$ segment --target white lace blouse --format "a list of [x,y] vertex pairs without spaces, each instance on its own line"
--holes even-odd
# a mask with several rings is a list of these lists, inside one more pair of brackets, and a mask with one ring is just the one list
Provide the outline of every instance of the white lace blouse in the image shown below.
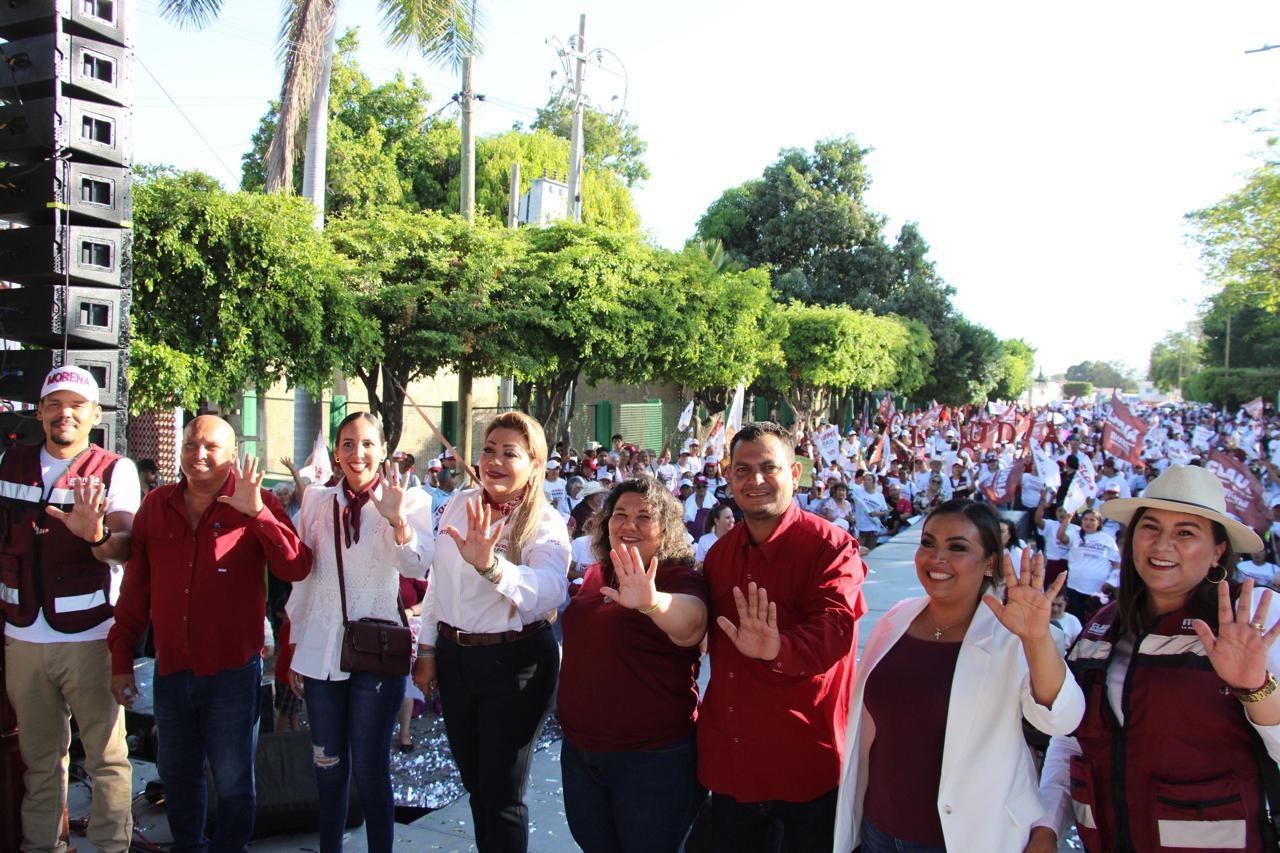
[[[304,580],[294,584],[285,610],[290,620],[291,641],[296,644],[292,669],[304,676],[335,681],[348,679],[349,674],[341,670],[342,611],[334,543],[333,500],[337,499],[341,508],[347,504],[340,485],[329,487],[313,485],[306,490],[299,515],[298,532],[313,554],[312,570]],[[408,544],[397,545],[391,524],[381,516],[371,500],[361,508],[359,541],[344,549],[343,556],[348,618],[353,621],[369,616],[399,622],[397,603],[400,574],[413,578],[423,578],[434,556],[431,498],[421,489],[407,489],[403,511],[413,534]],[[380,497],[381,485],[374,495]]]
[[489,633],[517,630],[548,615],[564,601],[568,587],[567,573],[571,549],[566,523],[554,506],[545,505],[536,533],[525,546],[518,566],[505,556],[508,527],[496,547],[501,576],[496,584],[486,581],[460,554],[455,543],[444,531],[451,524],[465,537],[468,528],[466,502],[479,493],[479,488],[457,493],[448,503],[441,518],[431,580],[422,607],[422,628],[418,643],[434,647],[438,634],[438,623],[442,621],[463,631]]

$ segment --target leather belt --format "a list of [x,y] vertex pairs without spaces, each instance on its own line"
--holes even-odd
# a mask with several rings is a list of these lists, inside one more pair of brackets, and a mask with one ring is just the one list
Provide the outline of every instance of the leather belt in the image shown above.
[[523,639],[548,625],[547,620],[539,620],[526,626],[519,630],[491,633],[469,632],[461,630],[444,622],[438,622],[438,634],[462,647],[498,645]]

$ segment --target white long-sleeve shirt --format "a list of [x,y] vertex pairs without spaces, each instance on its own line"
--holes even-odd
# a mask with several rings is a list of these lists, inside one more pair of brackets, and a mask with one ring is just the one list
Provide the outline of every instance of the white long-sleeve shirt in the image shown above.
[[517,631],[554,611],[565,599],[568,588],[567,572],[571,554],[571,546],[565,521],[553,507],[545,505],[535,533],[525,545],[518,564],[506,558],[508,525],[497,545],[500,579],[492,584],[462,558],[453,539],[443,532],[452,525],[464,538],[468,530],[466,502],[479,494],[479,488],[455,494],[441,517],[430,583],[422,607],[422,628],[418,643],[428,646],[436,645],[439,621],[466,632],[489,633]]
[[[298,534],[314,555],[311,572],[305,579],[294,584],[286,608],[291,623],[291,641],[296,644],[292,670],[315,679],[339,681],[350,677],[340,667],[342,636],[342,609],[335,550],[333,503],[336,497],[340,508],[348,504],[340,486],[327,487],[313,484],[306,490],[299,516]],[[360,509],[360,539],[342,552],[349,621],[370,617],[400,622],[397,600],[400,574],[413,578],[423,578],[434,556],[431,499],[422,489],[407,489],[402,510],[413,534],[406,545],[397,545],[393,528],[370,501]],[[381,485],[373,493],[381,497]]]

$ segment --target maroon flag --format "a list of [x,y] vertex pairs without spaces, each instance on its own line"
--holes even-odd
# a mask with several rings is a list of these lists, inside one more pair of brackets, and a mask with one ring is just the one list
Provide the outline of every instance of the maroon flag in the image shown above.
[[1264,530],[1270,526],[1271,514],[1267,509],[1262,485],[1245,465],[1224,451],[1214,448],[1205,463],[1205,467],[1218,477],[1224,487],[1227,511],[1255,530]]
[[1264,407],[1263,398],[1260,396],[1253,400],[1244,404],[1244,409],[1252,419],[1258,420],[1263,417]]
[[1033,423],[1033,418],[1029,415],[1019,415],[1015,430],[1014,439],[1015,442],[1022,442],[1031,430]]
[[921,415],[917,423],[918,430],[922,433],[926,432],[939,422],[942,412],[942,406],[934,402],[932,406]]
[[988,500],[995,504],[1005,504],[1014,505],[1018,495],[1022,475],[1026,467],[1027,462],[1025,457],[1020,457],[1010,467],[1000,471],[994,479],[991,485],[985,486],[983,490]]
[[1132,414],[1126,405],[1117,397],[1113,396],[1110,413],[1106,417],[1103,428],[1102,441],[1102,448],[1104,452],[1135,465],[1143,465],[1142,454],[1144,447],[1144,442],[1149,426],[1146,421]]

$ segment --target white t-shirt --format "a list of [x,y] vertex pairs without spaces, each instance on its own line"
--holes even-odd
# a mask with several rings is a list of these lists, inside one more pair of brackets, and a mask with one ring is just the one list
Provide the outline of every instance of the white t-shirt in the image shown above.
[[1260,565],[1255,563],[1250,559],[1237,563],[1237,570],[1243,578],[1252,578],[1256,582],[1271,585],[1276,581],[1276,574],[1280,569],[1276,564],[1265,562]]
[[593,537],[589,535],[581,535],[571,541],[571,560],[580,571],[597,560],[592,551],[592,543]]
[[697,493],[690,495],[684,502],[684,521],[689,522],[695,521],[698,513],[700,509],[710,509],[716,505],[718,501],[709,488],[704,496],[700,507],[699,505]]
[[566,481],[559,479],[552,481],[544,478],[543,489],[548,501],[566,520],[570,512],[567,497]]
[[680,475],[681,469],[675,465],[668,463],[663,465],[658,466],[656,470],[656,476],[666,486],[671,487]]
[[[85,631],[73,634],[59,632],[50,627],[41,609],[31,625],[24,628],[8,624],[3,627],[5,636],[33,643],[79,642],[105,640],[115,619],[109,618],[102,623]],[[118,512],[136,513],[141,502],[141,485],[134,461],[121,457],[115,464],[108,487],[107,514]],[[74,460],[54,459],[43,446],[40,451],[40,461],[45,493],[49,491]],[[118,596],[124,568],[118,564],[111,564],[110,602],[114,605]],[[51,519],[49,523],[62,523]]]
[[1023,506],[1034,508],[1041,502],[1044,485],[1044,480],[1033,471],[1027,470],[1022,473],[1020,483],[1020,498]]
[[[1064,545],[1059,542],[1057,534],[1061,523],[1055,519],[1045,518],[1043,522],[1042,534],[1044,539],[1044,552],[1046,560],[1067,560],[1070,553],[1070,545]],[[1066,535],[1068,542],[1077,541],[1079,537],[1079,525],[1069,524]]]
[[877,533],[887,531],[880,517],[871,517],[870,512],[888,512],[887,504],[881,490],[869,493],[863,488],[858,488],[851,493],[851,498],[855,508],[855,520],[858,531]]
[[718,538],[715,532],[713,531],[705,534],[698,539],[697,545],[695,551],[695,561],[701,563],[705,561],[707,554]]
[[1069,575],[1067,585],[1078,592],[1095,596],[1109,580],[1114,586],[1118,581],[1118,571],[1112,567],[1120,562],[1120,554],[1115,540],[1109,533],[1098,531],[1085,535],[1082,540],[1078,533],[1072,531],[1073,535],[1068,535],[1071,546],[1068,558]]
[[1079,619],[1069,612],[1064,612],[1061,618],[1051,620],[1050,632],[1058,646],[1061,653],[1065,656],[1071,645],[1079,635],[1082,630],[1082,625]]

